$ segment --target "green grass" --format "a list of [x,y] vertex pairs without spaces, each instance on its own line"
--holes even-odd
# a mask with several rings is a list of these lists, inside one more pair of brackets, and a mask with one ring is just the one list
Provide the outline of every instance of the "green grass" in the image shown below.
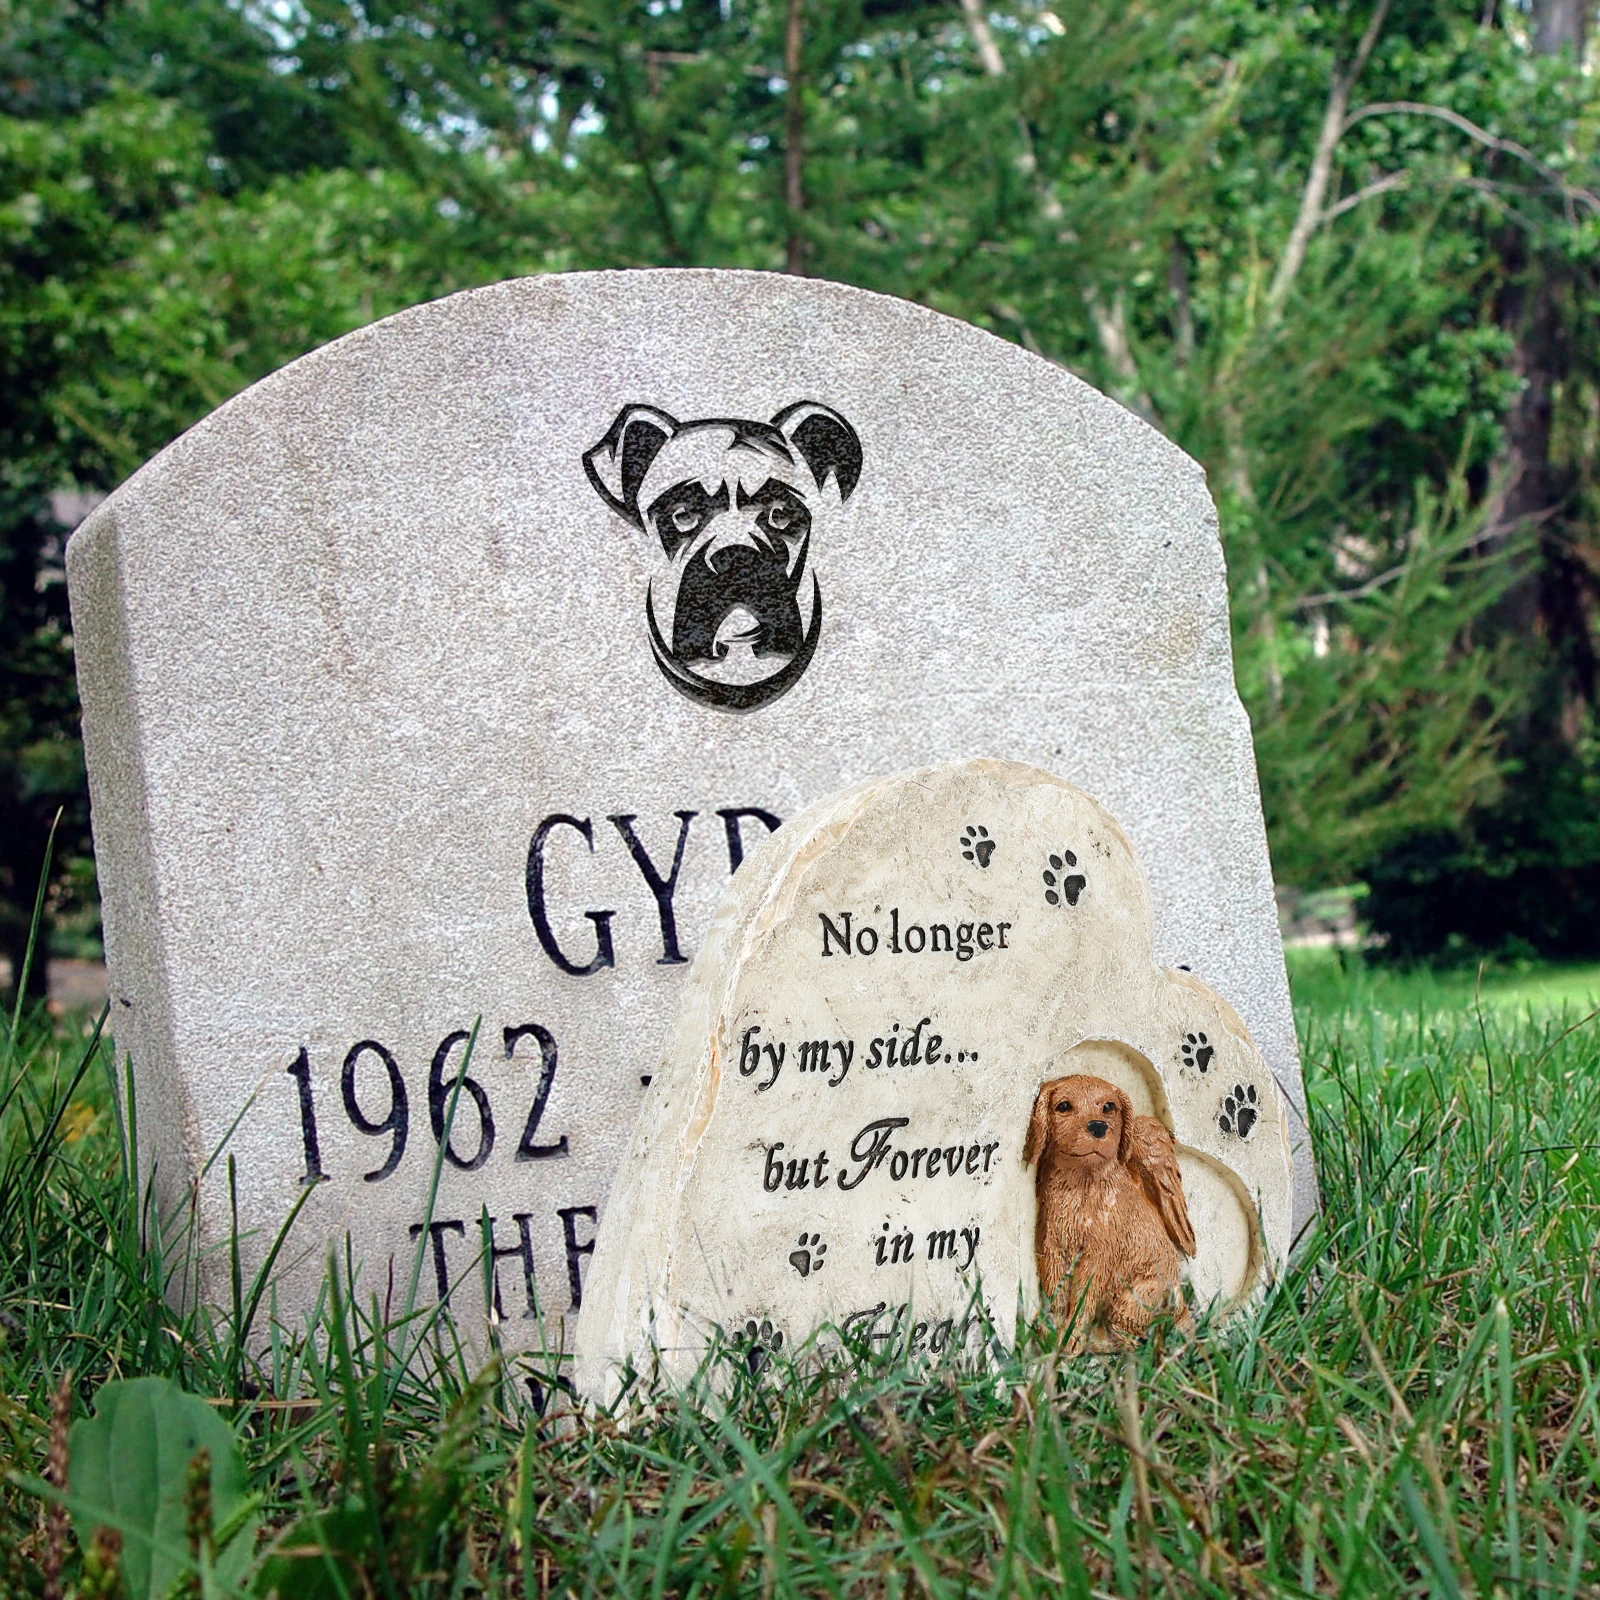
[[1326,947],[1286,951],[1295,1004],[1305,1014],[1357,1013],[1374,1009],[1385,1012],[1455,1012],[1478,1005],[1497,1014],[1513,1013],[1536,1021],[1567,1009],[1578,1016],[1600,1007],[1600,963],[1503,962],[1443,969],[1400,969],[1365,962],[1360,955]]
[[[180,1318],[162,1303],[158,1270],[137,1244],[136,1200],[122,1163],[105,1053],[68,1028],[25,1030],[0,1073],[0,1451],[22,1473],[44,1472],[52,1395],[65,1376],[69,1409],[82,1416],[104,1378],[163,1373],[216,1402],[238,1431],[270,1531],[317,1507],[334,1509],[313,1531],[342,1555],[339,1585],[306,1576],[293,1594],[680,1596],[1600,1595],[1600,1022],[1578,1025],[1590,975],[1492,974],[1475,1009],[1473,977],[1405,977],[1296,959],[1295,980],[1325,1214],[1283,1281],[1248,1323],[1198,1346],[1150,1342],[1130,1360],[1059,1362],[1037,1341],[977,1373],[880,1363],[776,1368],[738,1379],[728,1405],[669,1394],[625,1432],[606,1419],[560,1424],[531,1419],[516,1373],[493,1370],[474,1384],[443,1330],[379,1329],[332,1295],[318,1341],[247,1358],[226,1319]],[[0,1486],[0,1595],[43,1595],[52,1542],[42,1503],[14,1480]],[[81,1571],[77,1549],[57,1536],[68,1594]]]

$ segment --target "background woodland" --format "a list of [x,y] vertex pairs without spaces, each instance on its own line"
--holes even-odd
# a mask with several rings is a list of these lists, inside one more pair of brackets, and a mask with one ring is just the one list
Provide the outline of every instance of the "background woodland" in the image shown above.
[[1369,920],[1401,957],[1507,948],[1573,955],[1600,950],[1600,731],[1595,714],[1600,541],[1600,97],[1585,62],[1590,9],[1571,1],[1061,0],[1054,5],[904,0],[269,0],[0,0],[0,933],[18,971],[52,818],[65,807],[47,906],[58,952],[92,952],[96,918],[62,558],[66,535],[86,507],[197,418],[286,360],[403,306],[511,275],[597,267],[734,266],[807,273],[903,296],[986,327],[1104,388],[1205,463],[1219,507],[1232,588],[1237,674],[1253,723],[1277,877],[1306,888],[1365,882]]

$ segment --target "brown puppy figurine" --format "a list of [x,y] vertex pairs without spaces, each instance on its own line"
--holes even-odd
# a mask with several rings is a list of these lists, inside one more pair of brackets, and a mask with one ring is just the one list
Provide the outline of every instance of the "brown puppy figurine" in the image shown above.
[[1182,1326],[1192,1323],[1180,1293],[1180,1253],[1193,1257],[1196,1248],[1172,1137],[1157,1119],[1135,1115],[1128,1097],[1119,1087],[1097,1077],[1078,1075],[1045,1082],[1034,1104],[1024,1150],[1024,1163],[1038,1162],[1036,1256],[1042,1296],[1060,1327],[1074,1326],[1068,1354],[1140,1337],[1162,1311],[1173,1311]]

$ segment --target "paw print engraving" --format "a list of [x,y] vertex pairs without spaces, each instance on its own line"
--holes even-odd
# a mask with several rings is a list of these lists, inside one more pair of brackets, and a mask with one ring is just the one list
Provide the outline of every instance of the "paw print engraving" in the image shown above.
[[1077,856],[1069,849],[1064,849],[1059,854],[1053,853],[1048,856],[1048,865],[1042,874],[1045,886],[1044,897],[1048,905],[1057,906],[1064,900],[1068,906],[1076,907],[1079,896],[1088,883],[1084,874],[1067,870],[1077,866]]
[[788,1259],[803,1279],[821,1270],[827,1249],[819,1234],[802,1233],[799,1237],[798,1248],[789,1253]]
[[756,1376],[771,1357],[782,1349],[784,1338],[782,1331],[775,1331],[769,1319],[762,1319],[759,1325],[752,1319],[746,1323],[740,1343],[745,1346],[743,1358],[752,1377]]
[[1243,1141],[1248,1138],[1260,1117],[1258,1093],[1254,1085],[1236,1084],[1232,1092],[1224,1096],[1218,1122],[1219,1128],[1224,1135],[1235,1135]]
[[986,827],[969,825],[965,829],[960,840],[962,857],[970,862],[974,862],[981,868],[987,868],[996,848],[996,841],[990,838]]
[[1181,1049],[1182,1063],[1184,1067],[1191,1068],[1203,1075],[1207,1072],[1215,1052],[1215,1047],[1211,1045],[1206,1034],[1202,1030],[1185,1034]]

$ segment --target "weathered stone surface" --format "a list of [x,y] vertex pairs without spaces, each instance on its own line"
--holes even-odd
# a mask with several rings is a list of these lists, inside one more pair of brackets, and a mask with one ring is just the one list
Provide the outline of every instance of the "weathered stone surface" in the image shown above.
[[[1156,953],[1229,994],[1294,1102],[1301,1093],[1247,723],[1232,682],[1222,555],[1200,469],[1141,421],[1045,361],[925,309],[838,286],[767,275],[689,271],[576,275],[502,284],[406,312],[306,357],[219,409],[130,479],[72,538],[68,558],[118,1049],[131,1053],[141,1096],[140,1154],[177,1205],[252,1097],[232,1136],[248,1270],[315,1169],[326,1176],[298,1223],[278,1304],[288,1317],[310,1302],[328,1241],[350,1232],[369,1287],[406,1281],[436,1148],[433,1117],[482,1016],[471,1072],[495,1128],[485,1140],[478,1097],[464,1091],[426,1247],[425,1295],[451,1283],[462,1325],[482,1317],[480,1216],[490,1216],[507,1344],[525,1344],[556,1327],[577,1299],[590,1241],[685,973],[737,857],[815,798],[876,773],[973,753],[1028,760],[1062,773],[1110,807],[1135,840],[1154,887]],[[202,1243],[227,1237],[224,1163],[198,1191]],[[739,714],[704,700],[759,696],[810,647],[804,669],[781,697]],[[722,618],[699,559],[710,549],[739,604]],[[212,1252],[210,1291],[225,1299],[226,1251]]]
[[591,1397],[608,1400],[626,1363],[684,1378],[701,1358],[712,1325],[749,1337],[767,1325],[792,1349],[824,1323],[937,1352],[981,1326],[968,1318],[978,1293],[1003,1339],[1040,1303],[1035,1258],[1035,1171],[1023,1158],[1030,1117],[1041,1083],[1075,1073],[1106,1079],[1173,1133],[1196,1247],[1186,1272],[1197,1307],[1234,1307],[1283,1263],[1291,1233],[1291,1173],[1285,1103],[1235,1011],[1201,982],[1155,965],[1150,894],[1130,843],[1110,813],[1077,789],[1030,766],[977,759],[925,768],[857,786],[796,818],[749,862],[730,887],[692,972],[600,1234],[578,1329],[578,1385]]

